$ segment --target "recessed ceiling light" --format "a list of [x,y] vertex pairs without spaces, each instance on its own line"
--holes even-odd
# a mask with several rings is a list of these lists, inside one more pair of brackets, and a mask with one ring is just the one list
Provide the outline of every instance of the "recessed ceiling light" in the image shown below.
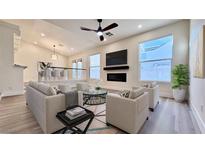
[[45,34],[43,33],[39,34],[43,37],[45,37]]
[[138,28],[142,28],[142,25],[140,24],[139,23]]
[[64,45],[60,43],[59,46],[61,47],[65,46]]
[[104,37],[104,41],[107,41],[106,37],[105,39]]
[[39,43],[35,41],[33,43],[36,45]]

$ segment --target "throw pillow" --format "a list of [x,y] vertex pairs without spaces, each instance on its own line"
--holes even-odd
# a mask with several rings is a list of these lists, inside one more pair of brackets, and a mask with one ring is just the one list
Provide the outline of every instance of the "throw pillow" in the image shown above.
[[61,93],[60,89],[56,88],[58,87],[53,87],[56,92],[56,94],[60,94]]
[[53,87],[51,87],[49,88],[51,95],[57,95],[57,92],[55,88]]
[[55,90],[52,90],[54,89],[47,84],[41,83],[39,83],[38,86],[38,90],[42,92],[43,93],[48,96],[55,95]]
[[149,86],[149,84],[147,83],[145,83],[141,86],[144,87],[148,88]]
[[120,92],[120,96],[122,97],[129,98],[130,92],[129,90],[124,90]]

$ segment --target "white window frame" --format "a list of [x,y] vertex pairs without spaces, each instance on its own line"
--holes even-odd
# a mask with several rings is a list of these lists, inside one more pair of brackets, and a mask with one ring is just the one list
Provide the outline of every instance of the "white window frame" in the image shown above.
[[[72,69],[73,67],[73,63],[77,64],[76,65],[76,68],[75,66],[76,69],[73,69],[72,72],[72,79],[75,80],[82,80],[83,78],[83,74],[81,71],[81,77],[80,79],[79,76],[80,73],[78,72],[83,70],[76,70],[78,69],[79,65],[78,67],[78,62],[82,62],[82,68],[79,68],[80,69],[84,68],[83,67],[83,63],[82,58],[78,58],[80,59],[72,60]],[[75,70],[75,79],[73,73],[74,71]]]
[[[173,62],[174,46],[174,35],[172,34],[169,34],[165,35],[157,37],[147,40],[143,41],[138,43],[138,48],[139,54],[138,58],[139,56],[138,60],[139,58],[139,80],[143,82],[151,82],[155,81],[159,83],[168,83],[170,84],[172,80],[172,76],[171,76],[170,81],[166,81],[152,80],[141,80],[141,63],[155,61],[170,60],[171,60],[171,67],[170,71],[172,71],[173,66]],[[144,42],[150,41],[158,39],[165,37],[166,37],[168,36],[172,36],[173,38],[172,53],[172,57],[170,58],[166,58],[162,59],[154,60],[140,61],[140,47],[139,45]],[[171,74],[171,72],[169,73]]]
[[[77,78],[78,80],[82,80],[83,78],[83,74],[82,70],[78,70],[77,70]],[[77,64],[77,68],[79,69],[82,69],[83,67],[83,63],[82,62],[82,58],[80,59],[78,59]],[[78,63],[81,62],[81,66],[82,66],[81,68],[79,68],[79,64]],[[80,75],[81,75],[81,76],[80,77]]]
[[[89,56],[89,79],[92,80],[100,80],[101,78],[101,54],[100,53],[96,53]],[[100,59],[99,66],[95,66],[90,66],[91,63],[90,58],[91,56],[95,56],[93,55],[99,55],[100,57]],[[99,73],[100,75],[99,74],[100,78],[99,79],[93,78],[92,79],[90,73],[91,75],[91,68],[98,68],[99,67],[100,69]]]

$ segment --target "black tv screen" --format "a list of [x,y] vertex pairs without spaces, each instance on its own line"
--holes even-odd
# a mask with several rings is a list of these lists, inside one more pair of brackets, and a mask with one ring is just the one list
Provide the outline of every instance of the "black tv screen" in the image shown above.
[[120,65],[127,64],[127,50],[128,49],[109,53],[106,54],[106,66],[116,65]]

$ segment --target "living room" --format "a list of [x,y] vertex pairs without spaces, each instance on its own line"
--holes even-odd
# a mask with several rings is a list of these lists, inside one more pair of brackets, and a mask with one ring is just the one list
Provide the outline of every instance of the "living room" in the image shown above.
[[194,153],[203,151],[205,127],[205,103],[204,99],[205,59],[205,24],[202,0],[185,2],[179,1],[171,2],[159,0],[153,1],[96,1],[92,0],[88,1],[77,0],[73,1],[24,1],[7,1],[1,3],[0,16],[0,142],[2,153],[67,153],[126,153],[130,152],[151,153]]
[[[171,81],[173,77],[171,73],[175,65],[182,65],[187,68],[189,64],[189,38],[190,24],[194,23],[194,20],[133,20],[40,20],[5,20],[0,22],[5,36],[9,33],[3,29],[11,29],[12,34],[15,27],[14,48],[14,53],[12,48],[8,48],[2,60],[5,69],[1,81],[1,92],[4,97],[1,104],[3,108],[10,103],[19,99],[24,103],[20,105],[23,110],[27,109],[28,114],[33,117],[32,123],[28,123],[21,127],[22,122],[19,118],[14,119],[12,114],[2,120],[1,133],[55,133],[63,127],[56,117],[57,113],[65,108],[61,106],[50,106],[60,109],[53,109],[50,116],[44,111],[41,114],[35,104],[42,104],[41,102],[46,100],[37,100],[42,95],[37,95],[32,88],[36,89],[38,83],[46,84],[61,92],[62,98],[56,98],[56,102],[61,102],[65,105],[72,104],[85,106],[96,114],[99,110],[104,115],[95,117],[87,133],[174,133],[198,133],[203,132],[203,124],[200,120],[197,109],[194,105],[189,106],[188,83],[181,86],[186,86],[186,93],[178,94],[180,91],[174,92],[172,88],[174,83]],[[86,93],[82,91],[98,89],[104,90],[112,95],[112,93],[120,95],[126,98],[130,98],[133,89],[139,88],[138,92],[143,87],[144,92],[149,94],[143,98],[143,109],[148,98],[148,107],[143,119],[139,126],[135,129],[125,125],[123,120],[115,125],[115,119],[109,122],[108,105],[109,97],[102,104],[95,103],[91,105],[91,100],[85,101]],[[105,34],[103,41],[99,40],[95,33],[82,30],[82,23],[89,27],[90,25],[97,26],[105,22],[108,25],[116,24],[116,26],[108,32],[115,36],[109,36]],[[163,113],[161,112],[172,112],[169,114],[178,117],[174,123],[178,123],[183,120],[183,126],[180,127],[176,124],[172,124],[172,120],[169,116],[165,118],[169,120],[167,126],[160,126],[150,125],[150,123],[158,123],[154,117]],[[90,47],[86,47],[87,42],[79,47],[77,41],[82,36],[81,40],[88,36],[96,42],[90,43]],[[21,69],[19,80],[16,79],[17,74],[9,75],[13,68],[9,71],[8,67],[13,66]],[[70,40],[74,42],[72,47],[65,43],[69,35],[73,36],[76,31],[75,37]],[[14,108],[9,108],[1,114],[6,115],[10,112],[15,111]],[[167,104],[171,105],[168,110],[158,111]],[[31,129],[27,129],[35,122],[36,132]],[[15,129],[12,124],[13,119],[16,121],[16,128],[20,127],[22,129]],[[125,31],[128,25],[134,25],[129,32]],[[58,38],[54,37],[57,33],[67,34]],[[50,123],[56,122],[56,125],[49,124],[49,120],[41,121],[45,118],[50,119]],[[13,43],[8,41],[4,37],[5,42],[13,47]],[[111,120],[113,116],[116,109],[111,109]],[[78,90],[78,99],[72,91]],[[186,120],[180,118],[182,113],[186,115]],[[68,31],[65,27],[76,27]],[[178,104],[182,109],[175,109]],[[170,125],[176,125],[174,130]],[[189,108],[193,110],[189,114]],[[46,113],[46,117],[40,115]],[[167,55],[163,54],[165,49]],[[48,29],[52,27],[52,32]],[[41,111],[45,107],[40,107]],[[117,35],[121,35],[118,39]],[[178,114],[173,112],[181,112]],[[7,120],[7,124],[3,123]],[[25,116],[25,121],[28,120]],[[122,117],[126,116],[121,114]]]

